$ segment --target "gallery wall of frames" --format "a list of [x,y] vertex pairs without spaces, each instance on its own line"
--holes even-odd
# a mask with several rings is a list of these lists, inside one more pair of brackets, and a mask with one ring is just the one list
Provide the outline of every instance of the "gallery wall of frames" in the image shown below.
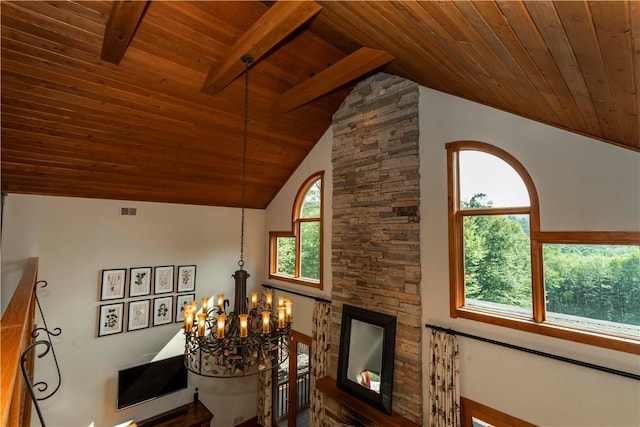
[[152,267],[140,267],[109,269],[101,270],[100,283],[100,304],[98,308],[98,319],[97,336],[101,337],[121,333],[125,331],[134,331],[183,321],[183,307],[195,299],[196,273],[196,265],[164,265]]

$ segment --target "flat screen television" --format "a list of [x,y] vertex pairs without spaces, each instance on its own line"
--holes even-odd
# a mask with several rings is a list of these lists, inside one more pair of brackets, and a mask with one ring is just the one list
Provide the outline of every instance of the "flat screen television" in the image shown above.
[[188,376],[187,370],[184,364],[184,356],[180,355],[120,370],[118,372],[117,410],[121,410],[136,405],[143,403],[168,394],[187,388]]

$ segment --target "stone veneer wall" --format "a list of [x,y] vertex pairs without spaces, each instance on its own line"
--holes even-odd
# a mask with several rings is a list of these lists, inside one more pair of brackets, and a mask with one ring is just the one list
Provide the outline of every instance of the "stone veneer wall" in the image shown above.
[[[332,285],[332,311],[330,373],[336,379],[342,307],[345,303],[351,305],[396,316],[397,320],[392,408],[394,412],[420,424],[422,423],[422,387],[420,266],[419,213],[419,167],[418,86],[415,82],[383,73],[379,73],[359,83],[346,99],[333,118],[334,141],[332,151],[333,176]],[[330,416],[349,419],[348,410],[331,401],[327,408]]]

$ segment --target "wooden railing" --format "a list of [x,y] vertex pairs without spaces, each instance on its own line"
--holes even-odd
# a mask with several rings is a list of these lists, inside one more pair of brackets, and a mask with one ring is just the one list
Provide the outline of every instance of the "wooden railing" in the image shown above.
[[[21,357],[23,352],[33,341],[31,333],[34,328],[35,298],[35,285],[37,281],[38,263],[38,258],[30,258],[28,262],[21,280],[0,322],[0,332],[2,339],[2,344],[0,377],[2,416],[3,427],[26,426],[30,425],[31,410],[32,408],[31,399],[21,373]],[[33,372],[33,352],[29,353],[26,364],[28,372]]]

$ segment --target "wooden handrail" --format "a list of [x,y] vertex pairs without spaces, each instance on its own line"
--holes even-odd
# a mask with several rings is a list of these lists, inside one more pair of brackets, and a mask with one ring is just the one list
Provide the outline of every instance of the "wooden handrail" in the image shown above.
[[37,280],[39,258],[30,258],[28,262],[22,277],[0,322],[0,331],[2,343],[0,378],[1,393],[2,417],[3,426],[16,426],[29,425],[31,410],[30,399],[24,381],[20,380],[18,374],[21,370],[20,365],[21,356],[23,351],[32,342],[31,333],[33,328],[35,304],[35,284]]

